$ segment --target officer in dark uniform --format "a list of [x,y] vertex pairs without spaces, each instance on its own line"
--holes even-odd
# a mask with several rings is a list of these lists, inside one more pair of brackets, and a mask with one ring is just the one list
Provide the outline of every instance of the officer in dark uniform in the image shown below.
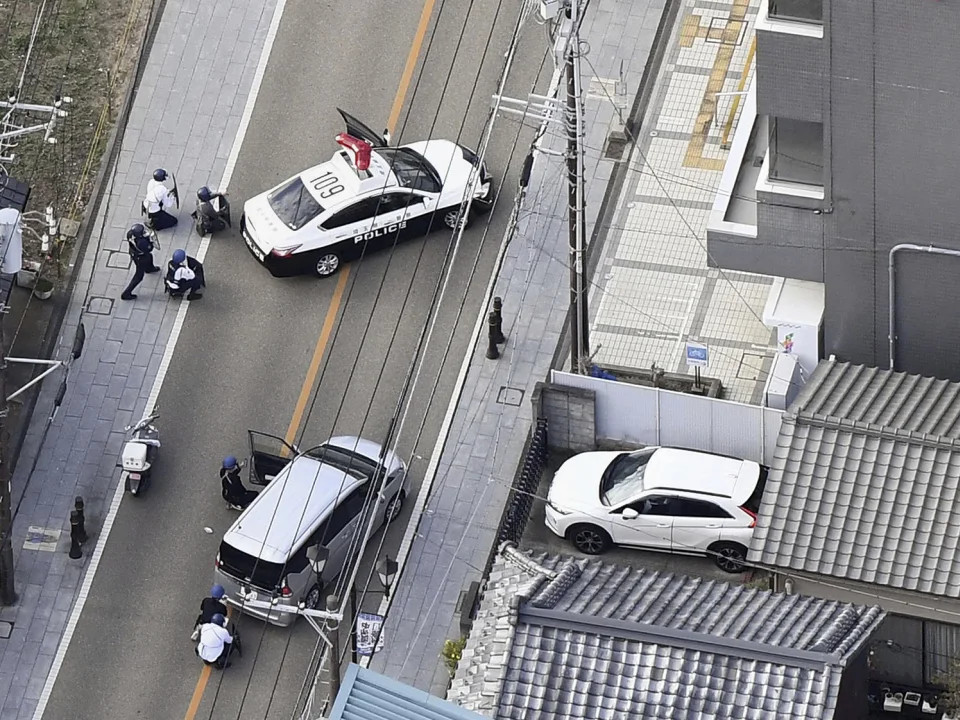
[[122,300],[134,300],[137,296],[132,292],[142,281],[145,274],[159,272],[160,268],[155,265],[153,257],[154,244],[152,239],[147,233],[144,225],[138,223],[133,225],[127,233],[126,237],[128,245],[128,251],[133,261],[135,269],[134,276],[120,296]]

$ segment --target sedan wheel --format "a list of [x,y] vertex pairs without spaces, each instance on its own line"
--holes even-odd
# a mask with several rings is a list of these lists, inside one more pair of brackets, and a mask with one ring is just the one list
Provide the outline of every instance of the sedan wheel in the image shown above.
[[717,566],[722,570],[729,573],[738,573],[742,572],[745,566],[746,558],[746,548],[738,544],[732,543],[721,543],[710,548],[711,553]]
[[401,513],[405,496],[404,492],[400,491],[391,499],[385,513],[385,523],[389,524],[395,520]]
[[460,206],[448,209],[444,212],[443,219],[444,225],[451,230],[457,230],[459,225],[464,224],[464,220],[460,215]]
[[597,555],[602,553],[609,548],[611,544],[611,540],[608,534],[600,528],[590,525],[579,525],[572,528],[569,536],[572,543],[579,551],[589,555]]
[[320,604],[320,589],[318,585],[314,584],[304,597],[304,604],[307,609],[318,609]]
[[315,268],[316,275],[319,277],[328,277],[336,273],[340,266],[340,258],[336,253],[330,252],[321,255],[318,257]]

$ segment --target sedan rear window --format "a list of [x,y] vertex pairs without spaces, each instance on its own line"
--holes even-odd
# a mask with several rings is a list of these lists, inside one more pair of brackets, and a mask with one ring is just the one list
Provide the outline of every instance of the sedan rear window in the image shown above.
[[630,453],[624,453],[616,457],[605,470],[600,484],[601,501],[607,506],[615,506],[634,498],[644,490],[644,476],[647,464],[656,450],[650,449],[645,449]]
[[761,465],[757,484],[753,492],[745,503],[743,507],[755,514],[758,514],[769,471],[767,467]]
[[298,230],[321,213],[323,208],[314,198],[299,177],[290,180],[268,196],[268,201],[271,208],[288,228],[292,230]]

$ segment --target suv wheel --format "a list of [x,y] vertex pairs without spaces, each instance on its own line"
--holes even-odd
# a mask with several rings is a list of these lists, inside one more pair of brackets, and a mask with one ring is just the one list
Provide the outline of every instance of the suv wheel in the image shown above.
[[304,597],[304,604],[307,609],[319,609],[321,598],[321,592],[318,584],[313,584]]
[[599,555],[606,551],[612,543],[610,536],[601,528],[591,525],[584,524],[572,527],[569,532],[568,536],[573,545],[582,553],[590,555]]
[[318,254],[314,270],[316,275],[322,278],[331,276],[337,272],[341,264],[340,256],[334,252],[322,252]]
[[746,563],[747,548],[737,543],[725,542],[727,543],[717,543],[711,546],[708,550],[716,565],[722,570],[729,573],[739,573],[743,571]]

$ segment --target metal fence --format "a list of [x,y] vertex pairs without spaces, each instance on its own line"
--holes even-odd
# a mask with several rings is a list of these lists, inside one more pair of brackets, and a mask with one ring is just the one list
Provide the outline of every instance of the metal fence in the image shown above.
[[596,439],[631,444],[681,447],[741,457],[769,465],[772,461],[782,420],[783,411],[735,402],[703,397],[638,385],[573,374],[554,370],[551,375],[551,383],[555,386],[573,387],[593,391],[595,398],[595,433]]
[[498,530],[496,548],[504,541],[519,543],[530,515],[534,496],[537,493],[542,473],[546,463],[548,450],[547,437],[547,419],[538,417],[535,429],[527,446],[522,465],[514,480]]

